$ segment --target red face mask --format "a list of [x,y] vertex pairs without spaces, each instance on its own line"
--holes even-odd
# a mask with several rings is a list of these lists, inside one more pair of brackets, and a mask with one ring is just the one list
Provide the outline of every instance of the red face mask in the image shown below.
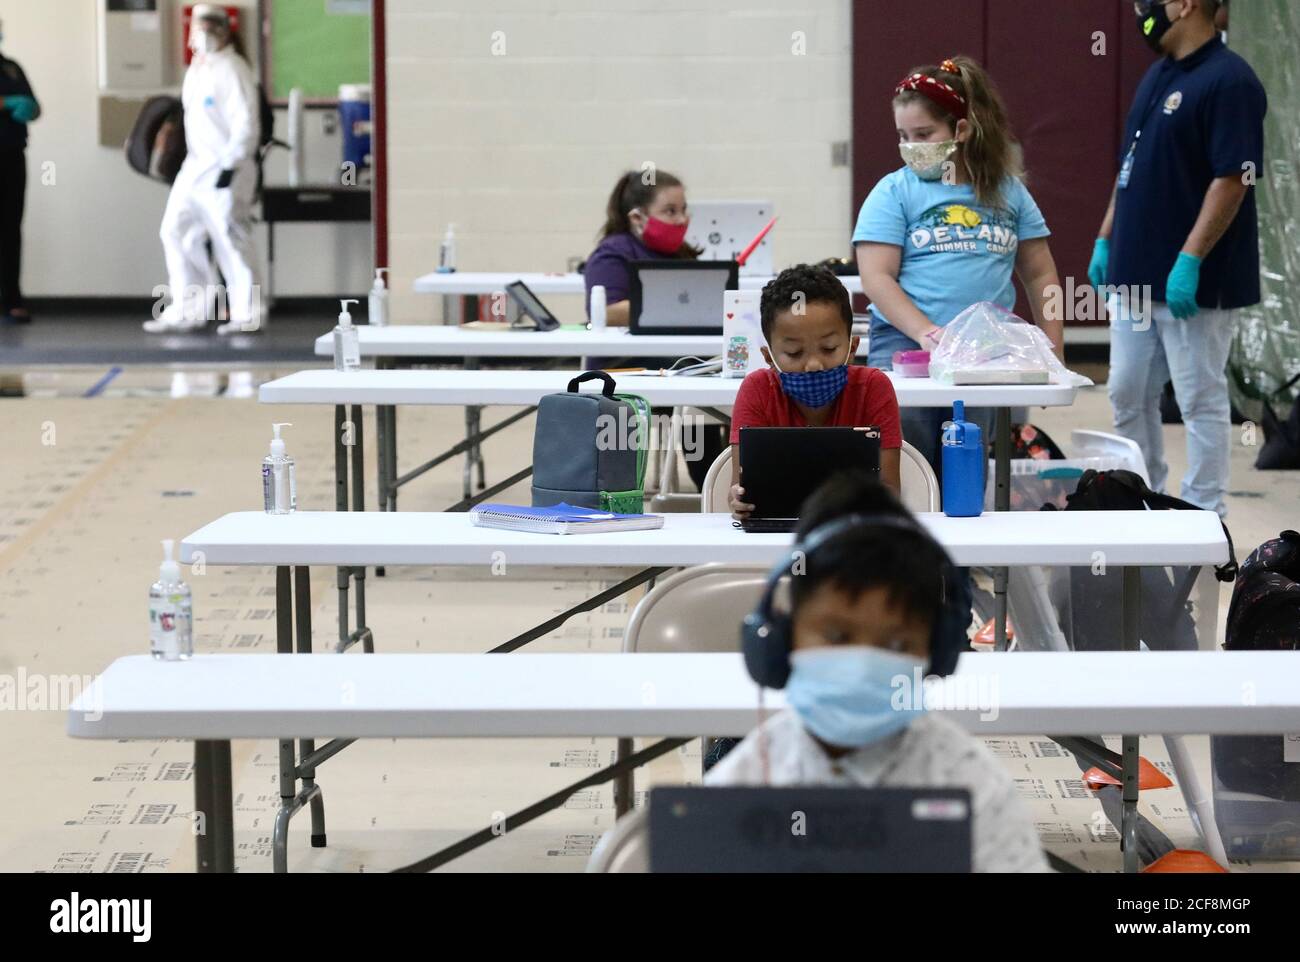
[[646,220],[641,239],[645,246],[654,252],[666,255],[675,253],[681,246],[684,241],[689,225],[689,221],[678,224],[669,223],[650,216]]

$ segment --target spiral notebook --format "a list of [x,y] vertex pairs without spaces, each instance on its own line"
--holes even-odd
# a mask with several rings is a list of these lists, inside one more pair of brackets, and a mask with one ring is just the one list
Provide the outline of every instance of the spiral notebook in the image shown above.
[[561,503],[546,507],[499,504],[483,504],[472,509],[473,523],[478,526],[520,531],[559,534],[580,534],[657,529],[663,527],[664,519],[661,515],[611,513]]

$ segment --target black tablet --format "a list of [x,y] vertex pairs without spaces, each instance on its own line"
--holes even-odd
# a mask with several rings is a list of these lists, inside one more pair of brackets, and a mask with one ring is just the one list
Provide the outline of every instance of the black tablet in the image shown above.
[[560,323],[530,289],[521,281],[516,281],[506,286],[505,290],[523,314],[533,321],[537,331],[550,331],[559,327]]

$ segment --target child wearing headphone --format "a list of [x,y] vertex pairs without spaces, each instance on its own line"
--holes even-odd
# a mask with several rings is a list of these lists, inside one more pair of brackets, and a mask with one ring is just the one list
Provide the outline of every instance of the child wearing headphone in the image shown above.
[[899,407],[891,381],[881,370],[852,363],[860,338],[852,333],[852,308],[848,293],[838,277],[825,267],[804,264],[786,269],[763,288],[760,304],[761,327],[766,344],[760,350],[769,367],[749,373],[738,390],[731,421],[732,477],[729,499],[734,519],[743,521],[752,511],[741,484],[738,448],[740,429],[747,427],[800,427],[804,426],[879,427],[881,435],[880,480],[897,495],[900,490],[900,450],[902,442]]
[[[746,620],[742,635],[747,669],[763,687],[785,689],[787,708],[763,722],[705,775],[706,785],[803,785],[865,787],[965,788],[972,798],[973,869],[982,872],[1032,872],[1048,870],[1037,834],[1007,772],[983,744],[937,712],[925,710],[920,692],[911,690],[921,674],[949,675],[967,644],[961,610],[969,611],[968,580],[957,575],[945,552],[883,486],[861,474],[839,474],[820,489],[804,508],[794,552],[774,570],[764,600]],[[774,612],[773,596],[784,575],[790,575],[790,614]]]

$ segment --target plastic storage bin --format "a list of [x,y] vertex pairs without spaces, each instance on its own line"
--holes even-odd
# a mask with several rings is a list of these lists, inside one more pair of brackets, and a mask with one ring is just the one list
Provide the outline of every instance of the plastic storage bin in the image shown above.
[[926,350],[907,350],[905,351],[896,351],[892,357],[892,368],[894,372],[903,377],[929,377],[930,352]]
[[[1080,478],[1087,469],[1106,470],[1127,468],[1127,464],[1116,456],[1048,460],[1028,459],[1013,459],[1010,463],[1010,510],[1038,510],[1046,503],[1051,503],[1061,510],[1067,506],[1066,497],[1074,492]],[[996,483],[995,464],[991,459],[988,463],[988,480],[985,492],[985,510],[993,510]]]
[[[1294,781],[1300,774],[1300,762],[1282,763],[1274,759],[1282,754],[1276,746],[1286,735],[1240,737],[1212,736],[1211,763],[1215,820],[1229,857],[1265,860],[1300,860],[1300,797],[1296,797]],[[1283,797],[1252,793],[1247,789],[1271,789]],[[1250,755],[1261,750],[1265,753],[1257,765]],[[1284,770],[1289,767],[1296,768],[1296,775],[1287,778]]]

